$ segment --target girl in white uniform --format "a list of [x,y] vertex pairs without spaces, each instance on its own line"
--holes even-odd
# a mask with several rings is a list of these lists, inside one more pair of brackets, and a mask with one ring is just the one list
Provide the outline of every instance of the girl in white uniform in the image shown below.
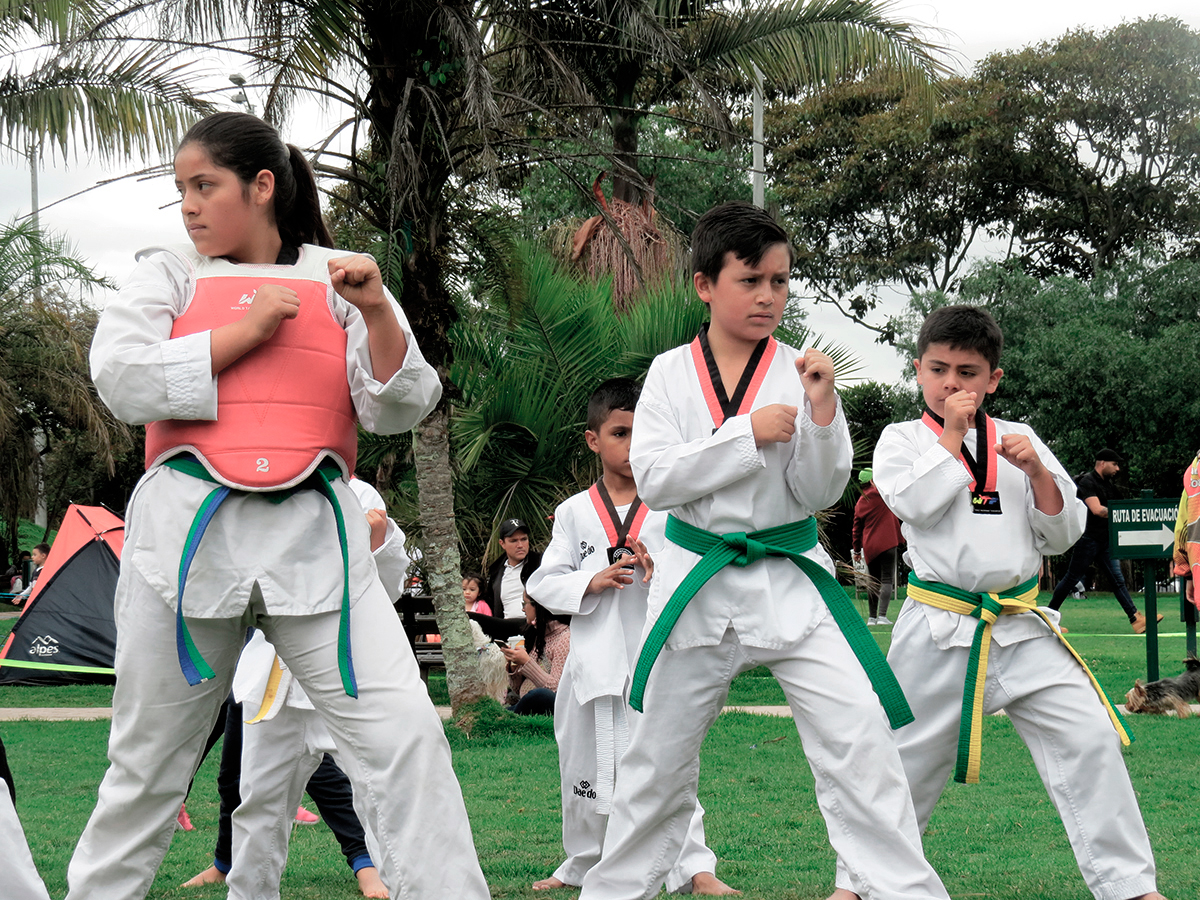
[[[343,421],[309,441],[307,468],[276,490],[277,460],[294,457],[300,432],[337,407],[369,431],[391,433],[413,428],[441,396],[436,372],[422,359],[402,311],[384,289],[372,259],[330,251],[312,173],[299,150],[284,145],[275,130],[252,116],[223,112],[192,127],[175,157],[183,218],[194,247],[144,251],[129,283],[102,314],[90,357],[99,394],[121,420],[149,424],[147,443],[160,449],[130,500],[115,610],[118,634],[109,768],[69,869],[70,898],[144,898],[170,841],[177,812],[220,704],[228,692],[247,625],[262,629],[323,718],[346,765],[359,817],[380,841],[379,869],[393,897],[483,898],[487,896],[445,737],[370,553],[367,521],[338,509],[358,509],[348,484],[355,444]],[[313,348],[291,350],[308,327],[345,342],[344,385],[312,373],[329,370],[326,337]],[[231,418],[276,448],[267,453],[240,445],[239,478],[223,473],[219,442],[243,440],[245,429],[228,433]],[[211,276],[248,289],[212,298],[190,318],[215,322],[190,334],[178,326]],[[188,434],[194,454],[182,463],[170,447],[171,434]],[[284,394],[306,409],[298,418],[275,401]],[[227,490],[246,483],[266,485],[249,490]]]

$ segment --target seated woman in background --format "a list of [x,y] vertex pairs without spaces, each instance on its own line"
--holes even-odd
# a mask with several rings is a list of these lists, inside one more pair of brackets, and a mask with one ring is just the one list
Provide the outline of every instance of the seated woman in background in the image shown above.
[[524,646],[500,647],[507,660],[510,677],[510,689],[518,698],[515,704],[507,708],[520,715],[553,715],[555,695],[570,646],[570,615],[552,615],[525,592],[523,608],[528,625],[525,631]]

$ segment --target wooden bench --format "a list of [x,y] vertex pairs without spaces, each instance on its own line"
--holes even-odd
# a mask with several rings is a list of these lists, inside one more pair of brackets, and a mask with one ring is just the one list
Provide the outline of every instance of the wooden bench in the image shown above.
[[433,599],[429,594],[414,594],[405,593],[395,602],[395,607],[400,617],[408,640],[419,666],[422,680],[427,684],[430,669],[444,667],[444,659],[440,642],[428,642],[421,639],[426,634],[441,634],[434,614]]

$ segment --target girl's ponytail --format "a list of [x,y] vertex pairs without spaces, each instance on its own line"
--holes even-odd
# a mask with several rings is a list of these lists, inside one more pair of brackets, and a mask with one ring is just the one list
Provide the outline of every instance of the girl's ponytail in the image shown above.
[[275,224],[285,245],[296,247],[306,242],[332,248],[333,240],[321,214],[319,198],[313,171],[300,149],[283,142],[278,133],[271,125],[252,115],[238,112],[222,112],[208,117],[193,125],[180,144],[180,148],[192,143],[202,146],[214,164],[233,171],[244,185],[250,184],[263,169],[270,170],[275,177],[274,212]]
[[[286,216],[280,216],[277,198],[277,222],[285,242],[306,243],[332,248],[334,243],[321,211],[318,191],[313,170],[304,154],[295,145],[287,144],[293,187],[291,208]],[[289,233],[285,236],[285,219]]]

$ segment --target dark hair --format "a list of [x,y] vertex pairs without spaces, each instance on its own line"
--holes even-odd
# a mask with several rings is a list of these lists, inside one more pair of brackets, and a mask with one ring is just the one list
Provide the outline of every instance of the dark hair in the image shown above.
[[45,543],[38,543],[32,549],[39,551],[44,554],[48,554],[51,549],[50,545]]
[[[540,659],[544,650],[547,626],[551,622],[558,622],[569,625],[571,620],[571,615],[558,615],[552,614],[544,607],[530,596],[529,598],[534,607],[535,613],[534,623],[524,630],[527,652],[532,656],[536,656]],[[529,596],[526,591],[525,596]]]
[[712,208],[701,216],[692,234],[691,264],[693,273],[701,273],[715,282],[725,264],[726,253],[730,252],[751,266],[756,266],[770,247],[782,243],[788,248],[789,262],[795,258],[789,237],[782,227],[765,211],[743,201],[730,201]]
[[640,394],[640,385],[632,379],[619,377],[605,381],[597,387],[589,399],[586,426],[589,431],[598,432],[614,410],[634,411]]
[[470,580],[476,582],[478,589],[478,595],[477,600],[487,603],[490,609],[495,609],[492,602],[492,596],[491,585],[483,574],[474,570],[463,575],[462,580],[466,581]]
[[966,305],[950,305],[935,310],[926,317],[918,336],[917,357],[922,358],[930,344],[944,344],[955,350],[976,351],[987,360],[992,371],[998,367],[1003,345],[1003,335],[997,322],[985,309]]
[[201,120],[191,127],[179,145],[179,149],[193,143],[203,148],[215,165],[234,172],[243,185],[250,185],[261,171],[269,169],[275,177],[274,220],[285,246],[297,247],[304,242],[332,248],[333,240],[321,214],[319,198],[313,170],[301,151],[291,144],[285,144],[274,127],[255,116],[239,112],[221,112]]

